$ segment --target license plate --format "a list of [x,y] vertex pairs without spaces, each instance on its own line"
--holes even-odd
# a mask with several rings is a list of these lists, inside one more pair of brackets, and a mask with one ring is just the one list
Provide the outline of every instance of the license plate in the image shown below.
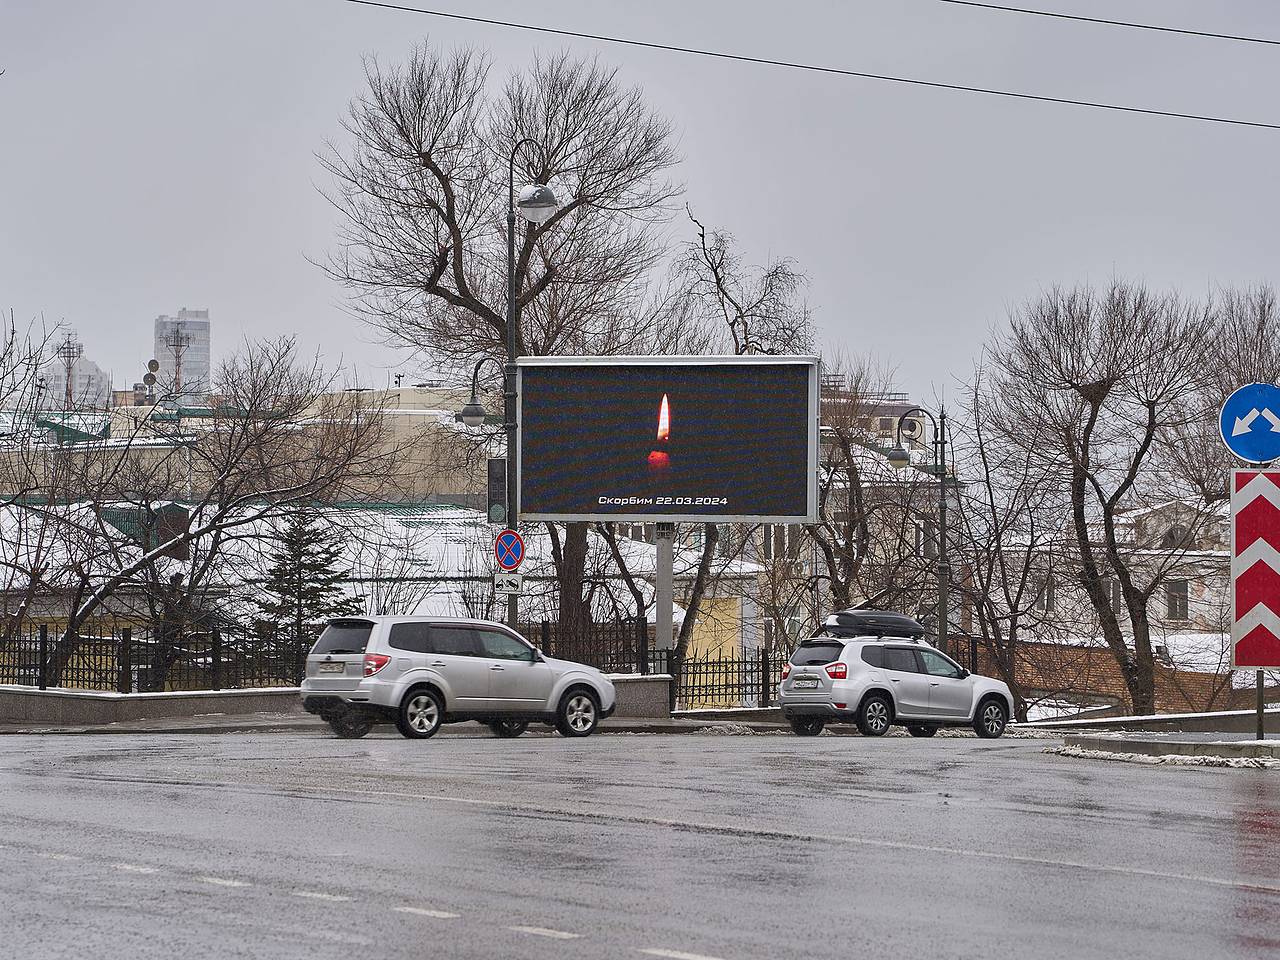
[[323,662],[319,665],[318,672],[323,673],[335,673],[339,674],[345,672],[345,663],[339,662]]
[[797,689],[814,689],[819,686],[819,682],[818,678],[812,677],[803,677],[795,679],[792,686]]

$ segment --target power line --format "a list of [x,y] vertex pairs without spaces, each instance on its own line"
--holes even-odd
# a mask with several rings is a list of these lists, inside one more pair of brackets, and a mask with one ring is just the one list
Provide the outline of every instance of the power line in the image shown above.
[[1202,115],[1067,98],[1031,94],[1013,91],[895,76],[758,57],[567,30],[420,8],[375,0],[342,0],[347,3],[535,32],[755,64],[779,67],[826,74],[1031,101],[1077,106],[1102,110],[1274,130],[1280,130],[1280,124],[1207,115]]
[[1280,46],[1280,40],[1218,33],[1165,26],[1100,18],[1043,10],[1017,7],[971,0],[939,0],[939,2],[991,10],[1082,22],[1216,39]]

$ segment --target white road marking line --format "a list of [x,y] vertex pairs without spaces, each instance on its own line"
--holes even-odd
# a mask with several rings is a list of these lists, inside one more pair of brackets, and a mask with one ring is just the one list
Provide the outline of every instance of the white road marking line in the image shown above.
[[40,857],[57,861],[81,861],[83,858],[74,855],[62,853],[50,853],[43,852],[36,854]]
[[291,891],[291,895],[297,897],[321,900],[329,902],[351,902],[355,899],[349,896],[333,894],[315,891],[297,890]]
[[540,927],[532,926],[509,926],[507,929],[517,932],[554,939],[565,940],[577,939],[581,936],[579,934]]
[[125,863],[112,864],[115,869],[128,872],[143,874],[154,874],[159,873],[158,868],[138,865]]
[[456,919],[460,918],[460,914],[422,908],[405,906],[393,908],[398,912],[438,919]]
[[719,960],[719,958],[712,957],[704,955],[658,948],[643,948],[638,951],[647,955],[664,958],[668,960]]
[[201,882],[214,885],[232,888],[251,886],[250,882],[211,876],[199,876],[195,878]]

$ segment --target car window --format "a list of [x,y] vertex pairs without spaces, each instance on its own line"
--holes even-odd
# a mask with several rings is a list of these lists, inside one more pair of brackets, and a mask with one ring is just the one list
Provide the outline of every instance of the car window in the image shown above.
[[878,645],[865,645],[861,651],[861,658],[866,664],[879,668],[884,668],[884,648]]
[[427,623],[417,622],[394,623],[390,629],[387,642],[390,647],[410,652],[425,653],[432,652],[430,627]]
[[460,627],[433,626],[430,631],[431,645],[431,652],[442,655],[469,656],[478,655],[479,651],[476,633],[473,629]]
[[961,669],[947,658],[935,651],[920,651],[919,654],[923,661],[926,672],[934,676],[958,679],[961,677]]
[[373,625],[370,621],[357,620],[331,621],[323,630],[311,651],[311,655],[340,654],[363,654],[372,631]]
[[479,630],[477,634],[483,656],[498,659],[521,660],[529,662],[533,661],[533,652],[528,645],[509,635],[495,631]]
[[895,671],[915,673],[922,672],[917,662],[915,650],[906,648],[886,647],[884,651],[884,668]]
[[843,651],[844,646],[843,642],[819,642],[809,641],[801,644],[791,656],[790,661],[792,665],[821,665],[831,663],[839,659]]

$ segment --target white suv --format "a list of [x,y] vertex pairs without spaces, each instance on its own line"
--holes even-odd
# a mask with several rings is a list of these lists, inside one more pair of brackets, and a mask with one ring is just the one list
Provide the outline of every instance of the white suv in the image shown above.
[[548,658],[517,633],[498,623],[460,619],[409,617],[340,618],[329,622],[308,656],[302,694],[304,709],[325,719],[340,737],[363,737],[377,722],[394,722],[403,737],[431,738],[443,723],[474,720],[488,724],[499,737],[519,737],[531,722],[546,722],[568,737],[588,736],[615,708],[615,686],[600,670],[581,664]]
[[921,639],[922,629],[910,618],[873,611],[847,611],[829,618],[822,633],[801,643],[784,668],[777,701],[796,734],[804,736],[818,735],[827,723],[854,722],[866,736],[882,736],[894,724],[904,725],[912,736],[928,737],[944,726],[972,726],[979,737],[994,738],[1001,736],[1012,712],[1012,696],[1005,682],[971,673]]

